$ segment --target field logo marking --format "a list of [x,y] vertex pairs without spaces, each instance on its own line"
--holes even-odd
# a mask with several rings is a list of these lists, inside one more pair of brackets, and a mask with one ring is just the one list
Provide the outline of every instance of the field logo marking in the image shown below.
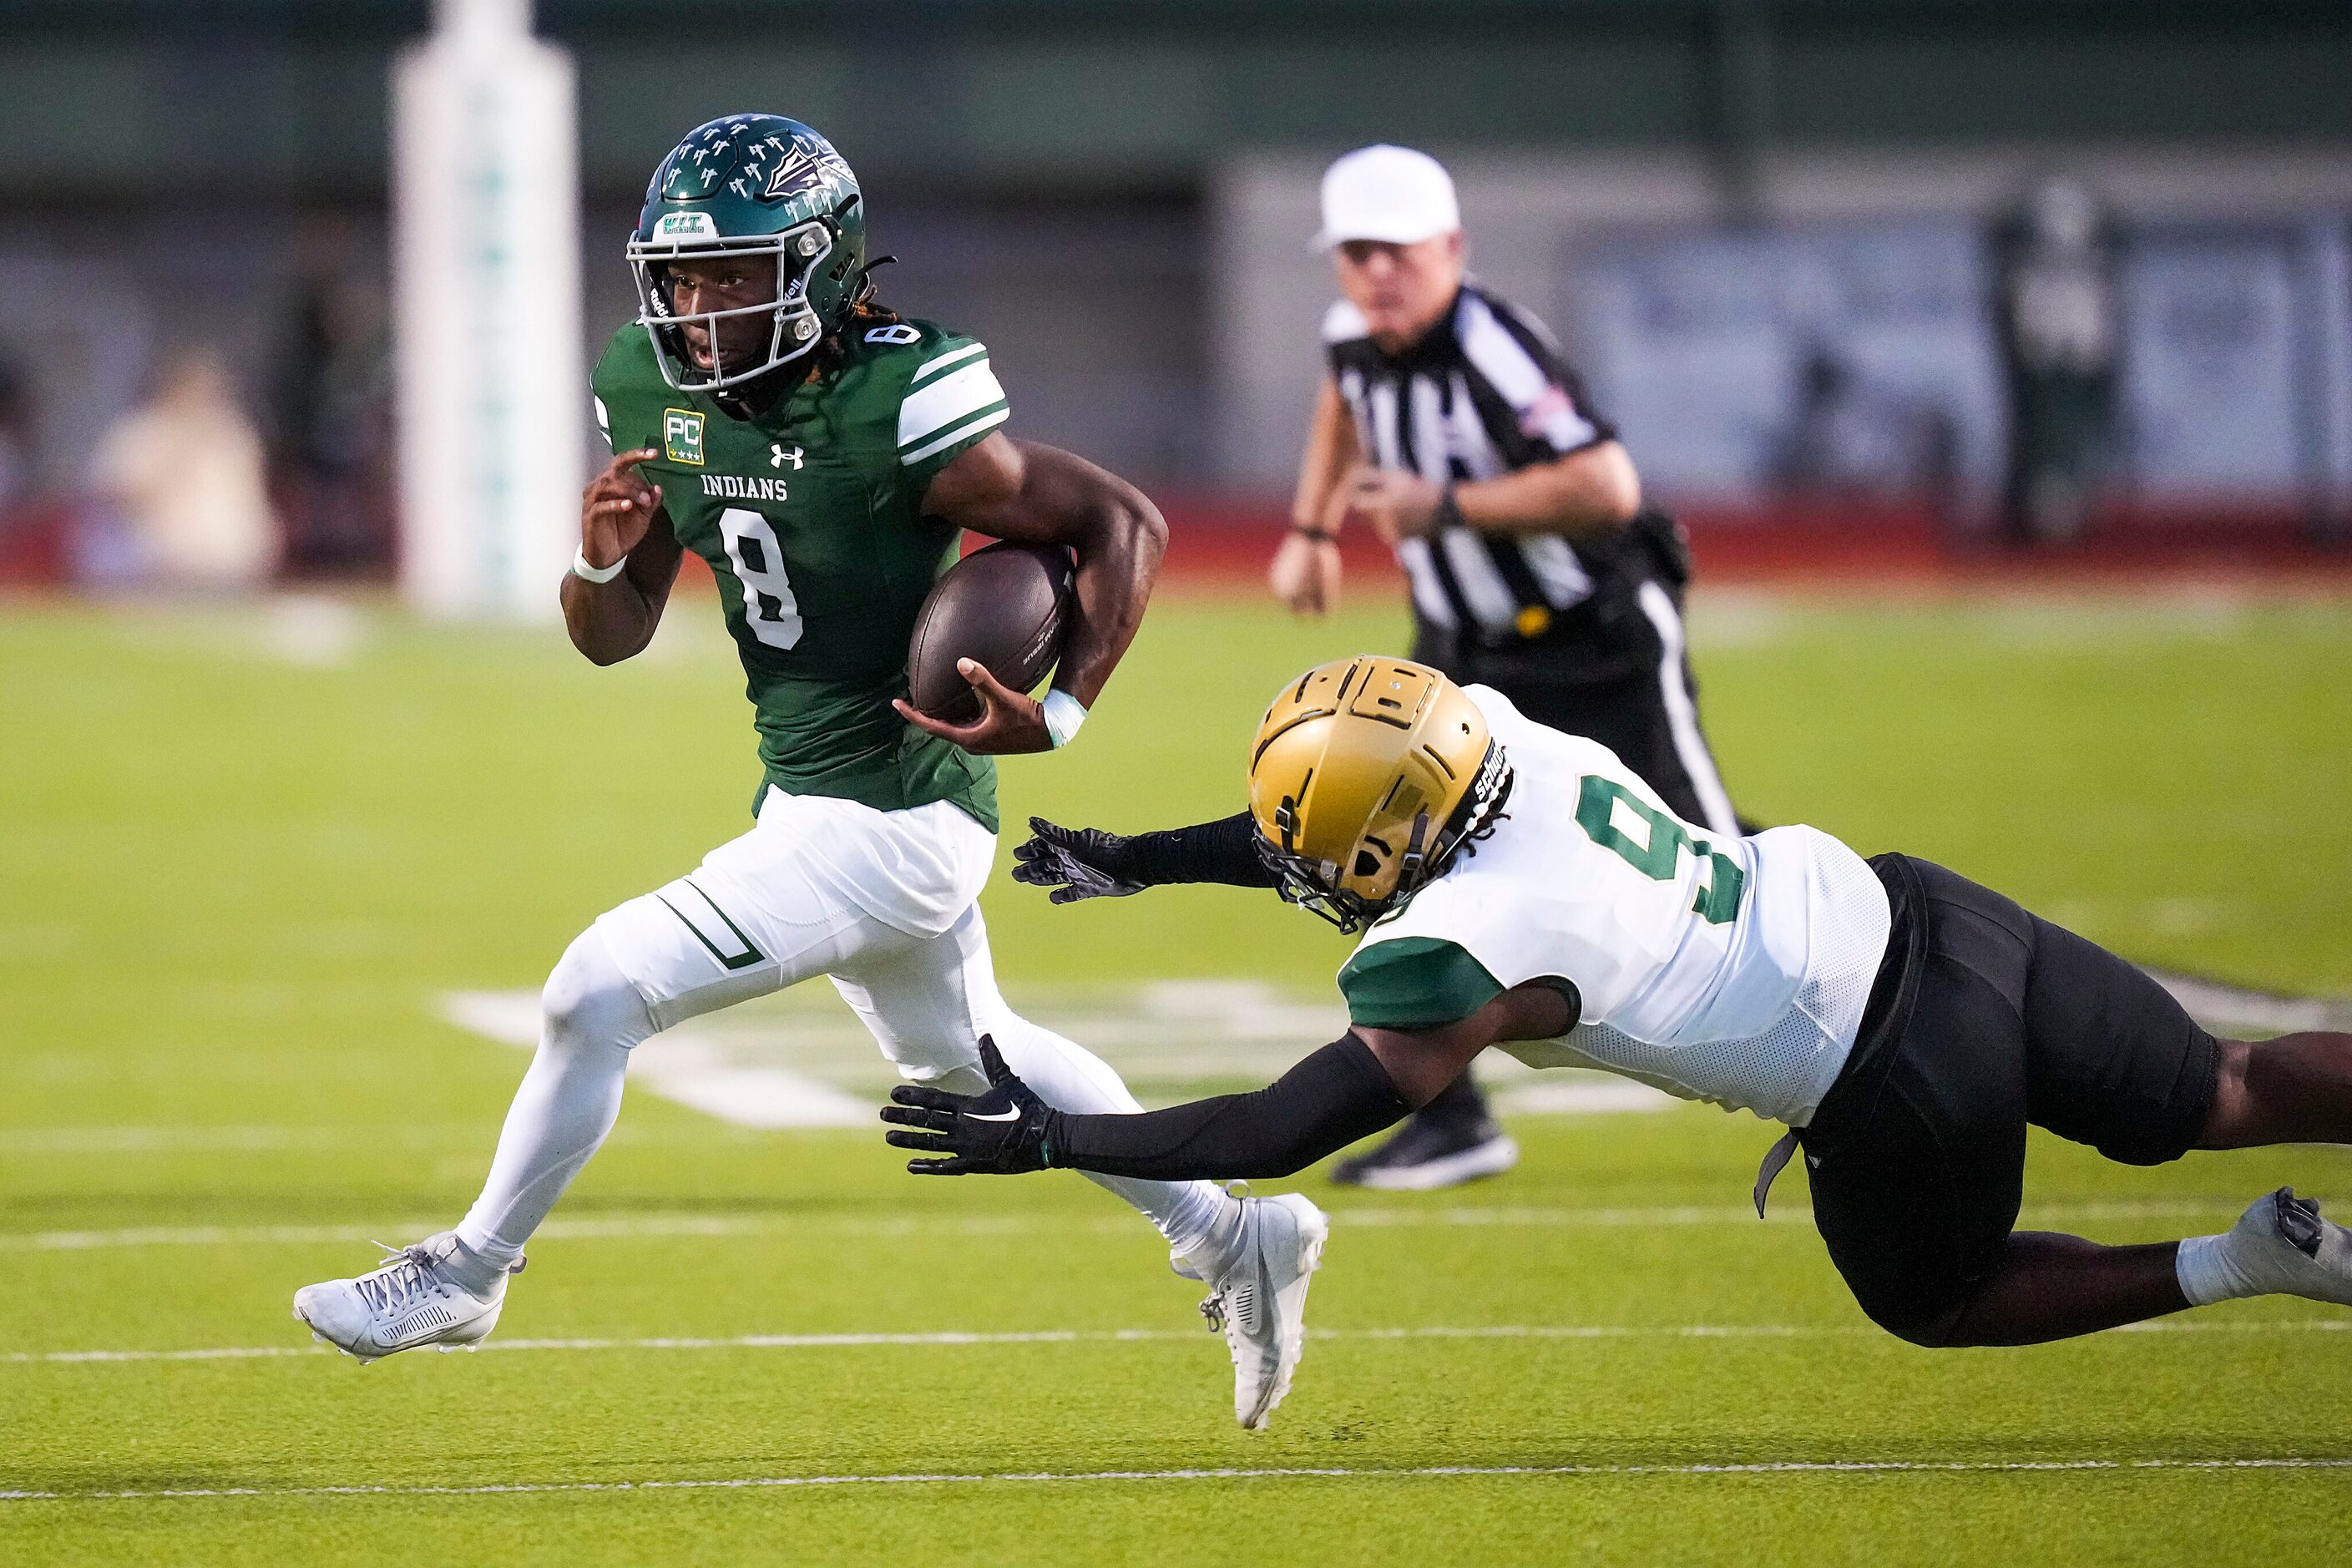
[[[703,1016],[663,1033],[635,1050],[631,1078],[653,1091],[734,1125],[761,1129],[867,1127],[898,1076],[849,1010],[803,1006],[764,1009],[755,1005]],[[1043,990],[1013,998],[1027,1017],[1090,1046],[1152,1104],[1194,1098],[1201,1082],[1276,1078],[1295,1063],[1298,1041],[1328,1037],[1345,1026],[1344,1009],[1261,983],[1183,981]],[[1646,1085],[1594,1072],[1538,1072],[1505,1057],[1480,1071],[1496,1109],[1506,1115],[1648,1113],[1671,1110],[1682,1103]],[[448,993],[438,999],[445,1018],[504,1044],[533,1047],[540,1034],[537,991]],[[750,967],[756,944],[688,879],[660,889],[665,906],[724,966]],[[725,1075],[724,1084],[697,1082],[695,1062]]]

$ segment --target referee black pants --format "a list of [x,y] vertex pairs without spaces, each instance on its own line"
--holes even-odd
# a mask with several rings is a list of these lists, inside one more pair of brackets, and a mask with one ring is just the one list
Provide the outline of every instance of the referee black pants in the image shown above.
[[[1416,621],[1413,658],[1439,668],[1458,683],[1490,685],[1535,721],[1605,744],[1686,822],[1730,836],[1743,832],[1697,719],[1697,686],[1690,669],[1679,596],[1660,582],[1641,582],[1631,598],[1635,613],[1620,622],[1606,648],[1583,649],[1575,642],[1498,651],[1457,647],[1443,631]],[[1417,1115],[1440,1122],[1466,1123],[1485,1121],[1487,1108],[1467,1069]]]
[[1742,831],[1698,720],[1696,684],[1689,667],[1683,620],[1676,596],[1656,581],[1644,581],[1633,595],[1637,616],[1625,620],[1604,654],[1583,655],[1576,643],[1500,651],[1451,646],[1441,631],[1417,626],[1413,658],[1433,665],[1461,684],[1486,684],[1504,693],[1528,719],[1605,744],[1687,822],[1727,835]]

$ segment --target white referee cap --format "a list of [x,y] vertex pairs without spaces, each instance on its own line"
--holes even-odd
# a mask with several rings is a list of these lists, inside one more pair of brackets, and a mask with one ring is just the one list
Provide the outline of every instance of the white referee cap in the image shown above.
[[1314,243],[1325,250],[1353,239],[1407,245],[1460,230],[1461,222],[1454,184],[1443,165],[1425,153],[1390,144],[1375,144],[1345,154],[1330,164],[1321,182],[1322,228]]

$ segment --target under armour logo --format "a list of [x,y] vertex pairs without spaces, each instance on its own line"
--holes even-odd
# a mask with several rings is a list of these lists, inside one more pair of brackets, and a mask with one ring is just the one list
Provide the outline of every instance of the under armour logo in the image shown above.
[[788,449],[782,443],[772,443],[771,466],[781,469],[788,463],[793,470],[797,471],[804,468],[803,449],[796,445]]

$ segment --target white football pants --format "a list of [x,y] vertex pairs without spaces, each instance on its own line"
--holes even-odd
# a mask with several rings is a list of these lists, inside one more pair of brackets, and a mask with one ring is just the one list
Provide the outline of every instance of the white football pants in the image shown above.
[[[696,872],[606,912],[565,952],[544,989],[542,1039],[508,1115],[486,1188],[458,1228],[459,1238],[491,1264],[509,1265],[614,1122],[629,1050],[653,1034],[698,1015],[827,974],[904,1077],[967,1093],[985,1088],[976,1042],[989,1034],[1011,1068],[1057,1110],[1132,1113],[1141,1109],[1109,1066],[1075,1044],[1013,1014],[998,992],[977,897],[993,859],[994,836],[948,802],[888,814],[841,799],[788,795],[771,788],[751,831],[709,853]],[[1089,1174],[1149,1216],[1179,1255],[1201,1247],[1233,1201],[1209,1183],[1168,1184]]]

